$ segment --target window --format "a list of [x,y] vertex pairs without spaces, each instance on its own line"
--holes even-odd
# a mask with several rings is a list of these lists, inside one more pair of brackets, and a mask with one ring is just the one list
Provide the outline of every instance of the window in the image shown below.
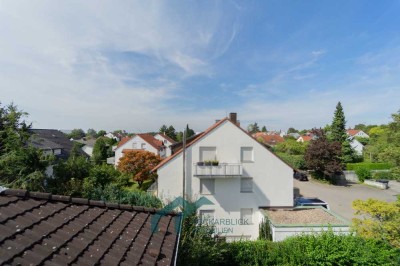
[[241,183],[240,192],[244,193],[248,193],[253,192],[253,180],[254,179],[250,178],[244,177],[246,178],[241,178]]
[[132,143],[132,148],[135,149],[137,149],[137,143],[135,142]]
[[141,145],[141,149],[146,149],[146,143],[142,143]]
[[213,224],[213,220],[215,219],[215,210],[201,210],[199,211],[200,223],[203,224]]
[[254,161],[253,154],[253,147],[241,147],[241,162],[252,162]]
[[216,147],[200,147],[200,154],[199,158],[201,162],[207,161],[216,160]]
[[215,193],[215,179],[200,179],[200,194],[211,195]]
[[252,224],[252,219],[253,209],[251,208],[241,208],[240,211],[240,218],[242,222],[243,226],[244,225]]

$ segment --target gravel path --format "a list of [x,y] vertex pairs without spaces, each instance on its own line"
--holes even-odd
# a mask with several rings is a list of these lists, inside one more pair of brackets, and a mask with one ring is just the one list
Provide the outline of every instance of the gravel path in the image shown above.
[[357,199],[365,200],[369,198],[374,198],[389,202],[397,201],[396,195],[400,193],[393,189],[383,190],[365,185],[362,184],[350,183],[344,186],[336,186],[317,182],[312,180],[308,182],[301,182],[294,179],[294,188],[297,189],[302,196],[311,197],[317,197],[325,201],[329,204],[331,210],[337,214],[349,220],[355,217],[352,207],[352,202]]
[[266,211],[269,217],[273,223],[278,224],[345,224],[344,222],[338,219],[329,213],[321,209],[296,209],[294,210],[268,210]]

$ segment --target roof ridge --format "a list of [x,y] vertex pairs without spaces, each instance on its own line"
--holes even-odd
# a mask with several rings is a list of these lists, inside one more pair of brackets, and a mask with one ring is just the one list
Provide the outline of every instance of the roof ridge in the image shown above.
[[104,200],[91,200],[86,198],[82,198],[74,197],[63,195],[53,195],[52,193],[40,192],[32,192],[27,190],[21,189],[6,189],[0,193],[0,195],[14,196],[18,197],[27,198],[39,199],[53,201],[66,202],[74,204],[91,206],[123,210],[128,210],[144,212],[151,213],[161,213],[174,216],[180,215],[181,214],[173,211],[164,212],[166,211],[163,209],[152,208],[141,206],[137,206],[128,204],[124,204],[102,201]]

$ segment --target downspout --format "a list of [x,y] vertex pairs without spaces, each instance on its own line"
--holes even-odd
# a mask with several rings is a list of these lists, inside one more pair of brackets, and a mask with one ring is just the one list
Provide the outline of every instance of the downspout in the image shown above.
[[181,233],[183,225],[183,216],[181,212],[180,216],[181,216],[179,229],[178,238],[175,254],[174,265],[175,266],[177,265],[178,252],[179,248]]

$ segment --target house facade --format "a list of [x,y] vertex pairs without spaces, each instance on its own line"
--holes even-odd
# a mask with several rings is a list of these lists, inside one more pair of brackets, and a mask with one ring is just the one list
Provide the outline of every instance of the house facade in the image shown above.
[[358,137],[369,138],[369,135],[364,132],[365,131],[353,129],[348,129],[347,132],[348,135],[352,137]]
[[162,158],[166,158],[168,153],[167,154],[167,149],[163,141],[156,138],[149,134],[138,134],[131,138],[127,137],[123,138],[115,150],[114,166],[117,166],[119,162],[120,158],[122,158],[125,152],[133,150],[145,150],[153,153],[160,156]]
[[[198,210],[200,219],[204,222],[213,225],[216,233],[230,241],[241,239],[258,239],[259,225],[263,218],[262,207],[293,207],[293,169],[286,164],[237,125],[236,120],[236,114],[231,114],[230,117],[219,121],[187,144],[185,151],[185,197],[195,202],[203,197],[210,203],[200,206]],[[159,175],[156,184],[157,196],[167,204],[183,194],[183,152],[180,150],[160,163],[154,170]],[[219,165],[207,165],[211,161]]]

